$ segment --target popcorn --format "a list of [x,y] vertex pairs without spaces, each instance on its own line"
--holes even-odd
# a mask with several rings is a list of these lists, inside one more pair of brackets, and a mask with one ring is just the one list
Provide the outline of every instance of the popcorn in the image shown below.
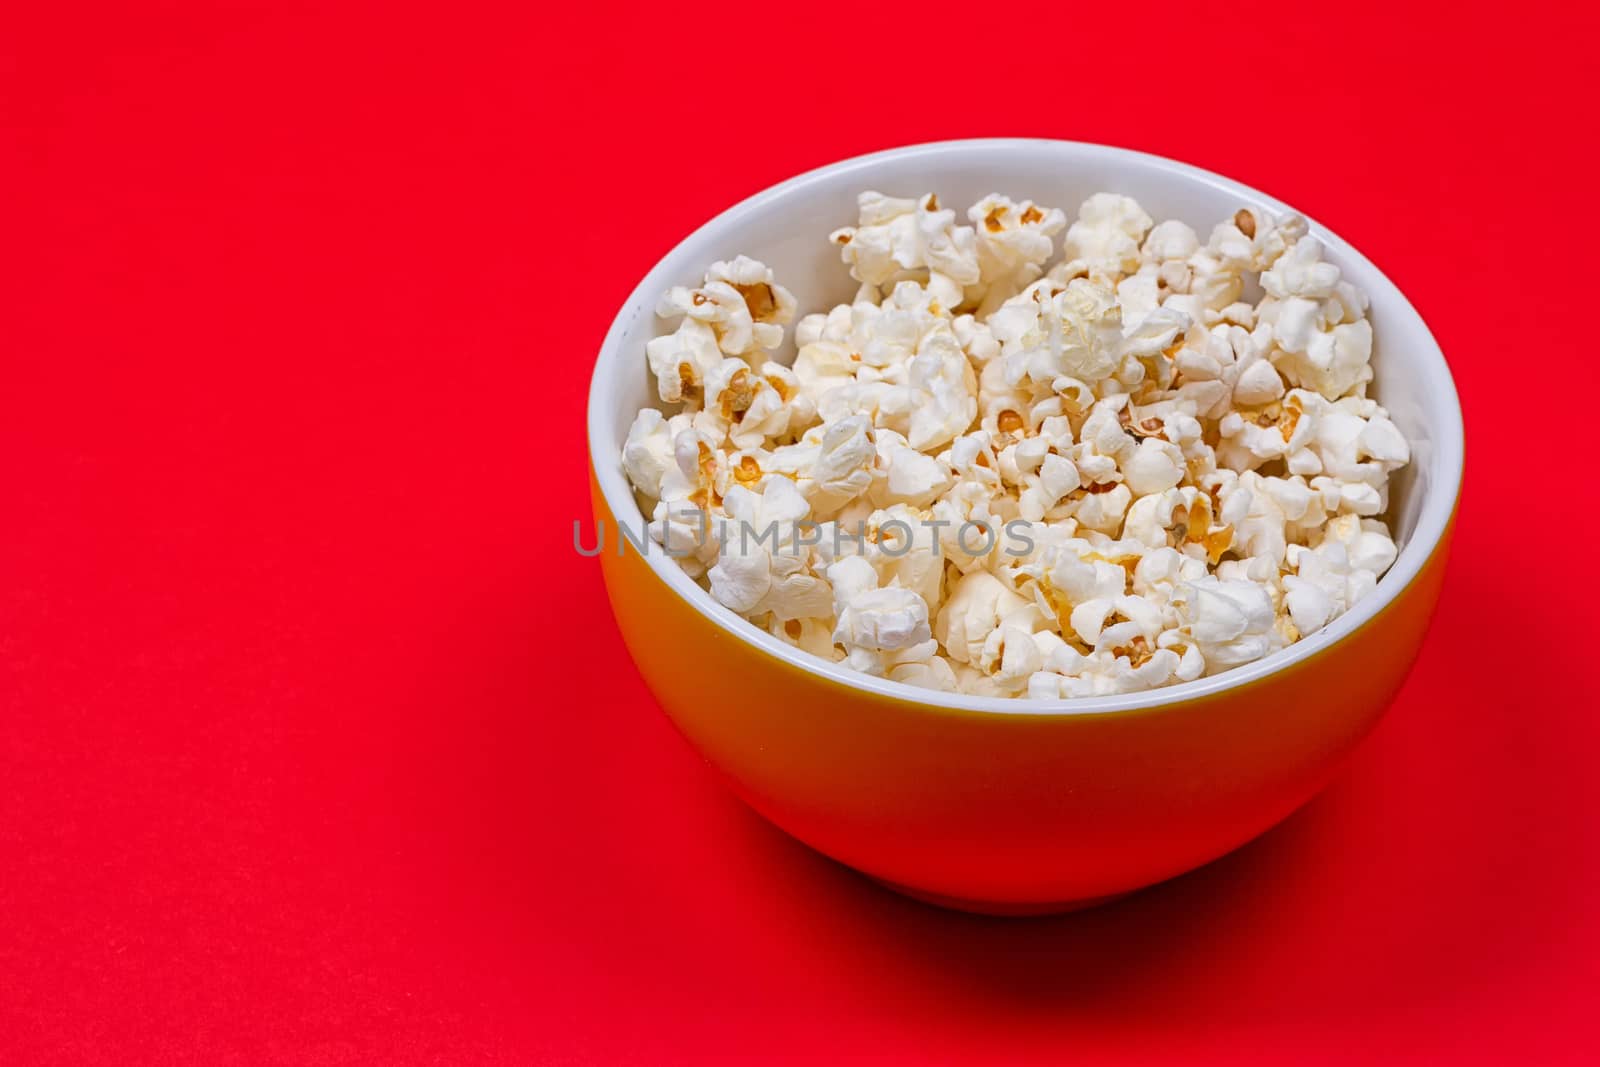
[[[1268,481],[1251,470],[1240,474],[1235,482],[1220,493],[1225,512],[1232,512],[1234,533],[1233,544],[1249,559],[1266,559],[1275,564],[1281,563],[1287,550],[1286,514],[1268,487]],[[1243,514],[1239,516],[1231,506],[1236,502],[1242,503]]]
[[846,649],[846,661],[854,668],[870,674],[885,675],[895,667],[930,660],[937,648],[931,639],[928,604],[913,591],[897,587],[879,588],[877,574],[869,563],[860,557],[848,557],[828,567],[828,577],[832,584],[836,622],[832,640]]
[[672,437],[666,420],[658,410],[647,408],[640,411],[630,429],[622,449],[622,463],[626,475],[638,491],[649,497],[657,498],[661,496],[661,481],[664,474],[674,463]]
[[1372,347],[1371,326],[1364,320],[1335,326],[1330,329],[1313,329],[1308,323],[1289,332],[1282,323],[1284,315],[1280,312],[1280,324],[1275,330],[1279,346],[1273,357],[1274,364],[1293,384],[1311,388],[1330,399],[1339,397],[1366,383],[1372,377],[1369,363]]
[[935,634],[949,657],[959,663],[975,663],[981,661],[990,635],[998,629],[1005,617],[1027,607],[1029,602],[1008,588],[990,572],[979,570],[967,574],[957,583],[937,616]]
[[1175,590],[1171,602],[1180,620],[1179,633],[1194,643],[1207,666],[1207,674],[1258,660],[1284,644],[1282,637],[1274,628],[1276,616],[1270,596],[1260,585],[1250,581],[1226,580],[1205,576],[1186,583]]
[[1305,235],[1308,226],[1300,216],[1289,216],[1282,219],[1271,219],[1255,209],[1243,208],[1231,218],[1216,225],[1211,234],[1207,250],[1222,262],[1240,270],[1269,271],[1285,252]]
[[837,661],[840,657],[832,641],[832,619],[813,618],[780,620],[768,615],[765,627],[770,634],[787,643],[821,659],[831,662]]
[[1376,585],[1378,576],[1394,562],[1398,551],[1382,523],[1350,516],[1340,516],[1328,524],[1320,544],[1313,549],[1297,545],[1289,548],[1289,561],[1296,573],[1284,576],[1285,604],[1298,631],[1303,634],[1314,631],[1351,607]]
[[892,680],[924,688],[953,692],[958,690],[957,678],[948,660],[935,654],[927,660],[897,664],[889,669],[888,675]]
[[737,448],[759,448],[767,439],[784,437],[809,425],[816,417],[815,405],[802,391],[798,376],[786,366],[768,361],[757,372],[740,359],[725,359],[710,374],[705,383],[705,399],[707,410],[725,430],[729,441]]
[[930,505],[954,482],[951,473],[933,457],[910,447],[904,437],[886,430],[878,433],[878,459],[881,466],[881,477],[875,481],[873,493],[874,501],[884,505],[893,504]]
[[1005,381],[1012,386],[1025,383],[1047,387],[1062,375],[1087,382],[1107,376],[1118,363],[1122,336],[1120,310],[1110,289],[1082,279],[1074,279],[1064,287],[1047,280],[1032,285],[991,314],[988,324],[1000,346],[1000,353],[1005,362]]
[[658,395],[662,401],[670,403],[695,403],[707,375],[721,363],[723,356],[716,333],[709,324],[686,316],[673,333],[652,339],[645,347],[650,370],[656,377]]
[[731,261],[714,263],[705,275],[701,288],[673,287],[662,298],[655,313],[661,318],[683,317],[675,332],[652,340],[646,347],[650,368],[657,378],[659,398],[667,402],[692,401],[710,373],[722,364],[722,355],[747,356],[777,348],[782,342],[784,325],[792,320],[797,305],[790,291],[776,283],[771,270],[757,261],[740,255]]
[[1295,390],[1288,399],[1310,415],[1310,432],[1294,438],[1314,460],[1317,471],[1332,478],[1336,484],[1364,483],[1375,491],[1385,486],[1388,474],[1409,462],[1409,447],[1383,409],[1373,402],[1357,398],[1345,398],[1331,405],[1316,393]]
[[850,267],[851,276],[868,288],[878,288],[907,278],[928,282],[930,291],[939,294],[948,309],[960,303],[962,287],[977,284],[981,278],[975,234],[971,227],[954,226],[955,211],[941,208],[933,193],[916,200],[888,197],[872,191],[859,194],[859,225],[836,230],[829,238],[840,247],[842,258]]
[[775,282],[772,271],[759,261],[740,255],[731,261],[714,263],[706,272],[703,285],[696,289],[680,286],[671,288],[658,304],[657,315],[663,317],[682,316],[710,327],[721,351],[730,355],[745,355],[758,350],[772,350],[781,345],[784,325],[792,320],[796,307],[792,293]]
[[990,633],[977,662],[978,668],[989,677],[991,685],[997,690],[1008,693],[1016,693],[1026,688],[1031,677],[1043,667],[1044,655],[1030,630],[1015,625],[1005,624]]
[[1098,557],[1093,543],[1079,537],[1050,546],[1038,561],[1023,566],[1020,571],[1031,579],[1030,588],[1036,605],[1046,619],[1053,622],[1063,637],[1093,643],[1094,637],[1079,632],[1078,626],[1097,632],[1112,604],[1126,589],[1128,574],[1120,564]]
[[[1059,209],[1039,207],[1029,200],[1018,204],[1003,196],[991,194],[972,206],[967,213],[977,235],[978,262],[980,271],[978,315],[984,317],[1042,275],[1042,265],[1054,254],[1054,236],[1066,227],[1066,217]],[[969,286],[969,298],[974,295]]]
[[[1046,452],[1032,471],[1021,473],[1026,485],[1018,499],[1018,511],[1022,518],[1035,522],[1043,520],[1061,501],[1079,488],[1082,483],[1078,468],[1067,458],[1053,452]],[[1013,446],[1019,449],[1024,446]]]
[[799,520],[806,519],[810,508],[793,484],[780,476],[766,479],[759,494],[741,486],[731,488],[723,504],[732,529],[722,531],[719,557],[708,573],[712,597],[733,610],[749,616],[770,613],[779,621],[827,616],[832,592],[826,583],[808,571],[806,557],[795,551]]
[[863,494],[872,484],[876,450],[870,420],[858,415],[810,429],[799,444],[775,450],[770,461],[772,471],[793,478],[799,491],[809,504],[813,518],[819,521],[834,517],[843,507]]
[[1263,406],[1280,399],[1285,393],[1284,381],[1270,362],[1258,359],[1242,366],[1234,381],[1233,400],[1235,404],[1246,407]]
[[970,426],[977,414],[975,372],[954,337],[934,336],[927,339],[909,364],[906,384],[890,391],[879,404],[881,425],[903,427],[910,446],[918,450],[936,449],[951,441]]
[[1056,700],[1136,692],[1166,684],[1174,678],[1181,659],[1169,649],[1150,652],[1129,649],[1134,655],[1118,655],[1109,651],[1081,655],[1067,646],[1055,651],[1048,663],[1049,670],[1035,674],[1029,679],[1028,698],[1036,700]]
[[872,512],[865,522],[866,542],[863,555],[873,564],[884,584],[891,584],[916,592],[929,605],[939,604],[942,595],[944,575],[944,559],[935,529],[925,522],[926,513],[903,504]]
[[1109,193],[1096,193],[1081,205],[1078,218],[1067,231],[1064,244],[1065,276],[1070,277],[1086,272],[1091,278],[1112,280],[1137,269],[1140,261],[1140,245],[1153,221],[1132,198]]
[[[933,194],[904,198],[862,193],[856,223],[830,236],[860,288],[854,300],[795,319],[795,299],[764,264],[744,256],[711,265],[699,287],[672,287],[656,308],[672,329],[646,344],[646,360],[666,409],[639,412],[621,449],[624,474],[650,506],[650,536],[719,602],[798,650],[878,677],[944,692],[1049,700],[1127,693],[1189,681],[1261,659],[1332,622],[1373,590],[1398,553],[1383,516],[1390,476],[1411,461],[1410,445],[1385,409],[1367,395],[1373,337],[1365,297],[1343,278],[1301,219],[1242,208],[1201,237],[1182,221],[1155,222],[1133,199],[1105,192],[1087,199],[1070,225],[1064,212],[992,193],[959,214]],[[791,367],[774,358],[792,322],[796,354]]]
[[836,390],[854,385],[860,357],[842,343],[818,340],[807,344],[799,349],[792,371],[802,395],[814,409],[820,409],[824,399]]
[[1184,478],[1186,469],[1184,455],[1175,445],[1155,437],[1145,437],[1122,464],[1123,483],[1135,497],[1161,493],[1178,485]]
[[1155,225],[1148,233],[1142,251],[1145,259],[1163,266],[1170,264],[1182,264],[1199,250],[1200,244],[1194,229],[1179,221],[1169,220]]
[[1292,384],[1316,391],[1331,401],[1357,390],[1371,379],[1372,331],[1364,317],[1366,300],[1342,279],[1338,267],[1321,260],[1321,243],[1306,235],[1289,247],[1259,279],[1269,298],[1262,303],[1260,319],[1268,327],[1276,347],[1271,360]]
[[1114,534],[1122,525],[1132,500],[1131,490],[1123,483],[1098,483],[1087,489],[1087,495],[1080,500],[1073,515],[1079,526],[1107,535]]

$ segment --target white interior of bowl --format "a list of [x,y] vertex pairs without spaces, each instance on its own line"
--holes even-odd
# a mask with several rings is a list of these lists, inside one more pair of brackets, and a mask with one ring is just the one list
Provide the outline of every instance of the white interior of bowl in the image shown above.
[[[669,285],[697,285],[709,263],[743,253],[761,260],[795,293],[802,314],[850,299],[856,287],[826,235],[855,221],[855,196],[867,188],[902,197],[932,192],[960,212],[989,191],[1063,208],[1071,219],[1082,201],[1098,190],[1132,195],[1155,219],[1181,218],[1206,238],[1211,226],[1246,205],[1285,214],[1292,208],[1235,181],[1160,157],[1097,145],[1026,138],[943,142],[897,149],[840,162],[783,182],[729,209],[687,237],[654,267],[624,303],[603,343],[590,388],[589,446],[600,486],[615,517],[637,533],[645,521],[620,466],[620,448],[637,410],[655,402],[644,354],[645,342],[664,328],[652,309]],[[1107,712],[1169,705],[1236,686],[1311,656],[1356,630],[1389,603],[1417,574],[1447,527],[1459,486],[1463,456],[1461,415],[1453,382],[1440,348],[1411,304],[1378,269],[1340,238],[1312,220],[1310,229],[1326,244],[1326,256],[1369,296],[1375,337],[1373,395],[1384,404],[1413,447],[1413,463],[1391,483],[1391,522],[1402,551],[1371,594],[1331,625],[1260,661],[1197,681],[1136,694],[1055,702],[989,698],[936,692],[865,675],[800,652],[722,606],[659,550],[646,555],[655,572],[699,611],[768,653],[844,684],[938,707],[1016,714]],[[608,531],[607,551],[614,550],[615,531]]]

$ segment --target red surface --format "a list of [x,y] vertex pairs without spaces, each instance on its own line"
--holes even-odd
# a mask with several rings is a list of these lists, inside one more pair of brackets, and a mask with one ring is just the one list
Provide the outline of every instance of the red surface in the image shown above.
[[[1592,127],[1594,25],[1524,4],[1513,14],[1404,21],[1400,4],[1360,19],[1347,6],[1286,5],[1201,19],[1205,4],[1141,20],[1118,5],[947,16],[856,4],[834,26],[802,29],[756,7],[637,16],[448,4],[429,14],[133,5],[121,12],[14,4],[0,33],[4,278],[0,312],[0,1063],[697,1062],[714,1056],[1063,1062],[1576,1058],[1597,1045],[1596,628],[1584,498],[1593,415],[1565,404],[1592,382]],[[586,515],[582,412],[591,357],[616,305],[658,255],[718,208],[798,170],[898,142],[1012,132],[1143,147],[1225,172],[1307,209],[1365,250],[1415,299],[1456,367],[1472,440],[1456,555],[1433,635],[1395,711],[1327,795],[1276,833],[1206,870],[1114,906],[1057,920],[1006,922],[950,915],[897,899],[789,841],[740,807],[678,739],[626,664],[592,563],[570,555],[570,520]]]

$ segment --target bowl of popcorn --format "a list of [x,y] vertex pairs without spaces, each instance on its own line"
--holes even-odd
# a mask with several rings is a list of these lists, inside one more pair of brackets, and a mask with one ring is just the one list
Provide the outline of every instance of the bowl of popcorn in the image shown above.
[[1464,439],[1455,387],[1436,341],[1397,287],[1343,240],[1259,191],[1180,163],[1110,147],[1039,140],[972,140],[896,149],[818,169],[757,194],[698,229],[658,262],[624,304],[601,347],[590,393],[589,436],[600,561],[619,627],[642,676],[680,731],[750,805],[799,840],[899,891],[947,906],[1011,915],[1065,910],[1123,894],[1205,864],[1270,828],[1315,794],[1384,711],[1415,658],[1439,590],[1461,478]]

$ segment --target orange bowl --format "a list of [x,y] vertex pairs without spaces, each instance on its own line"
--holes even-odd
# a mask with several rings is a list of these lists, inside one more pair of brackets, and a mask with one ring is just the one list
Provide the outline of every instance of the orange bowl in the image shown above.
[[744,252],[770,264],[808,310],[849,298],[852,286],[822,234],[853,219],[854,194],[869,187],[904,196],[935,190],[947,201],[973,201],[992,190],[1070,208],[1103,188],[1133,196],[1153,215],[1201,225],[1247,206],[1283,213],[1293,209],[1241,184],[1169,160],[1102,146],[1035,140],[979,140],[917,146],[854,159],[797,177],[737,205],[684,240],[652,270],[625,303],[603,344],[591,387],[589,425],[594,511],[605,537],[602,571],[619,627],[643,678],[678,728],[751,806],[802,842],[905,893],[948,906],[1007,915],[1067,910],[1128,892],[1206,864],[1273,826],[1317,793],[1384,712],[1416,656],[1438,595],[1461,481],[1464,444],[1459,405],[1444,357],[1415,310],[1380,271],[1342,240],[1312,222],[1330,260],[1369,296],[1375,337],[1374,392],[1412,443],[1414,462],[1393,481],[1390,516],[1401,553],[1372,593],[1327,627],[1260,661],[1200,680],[1144,693],[1050,703],[938,693],[856,673],[795,650],[718,604],[654,544],[642,553],[618,533],[640,534],[645,520],[620,468],[620,447],[635,411],[652,402],[643,351],[654,330],[654,300],[672,284],[694,284],[708,263]]

